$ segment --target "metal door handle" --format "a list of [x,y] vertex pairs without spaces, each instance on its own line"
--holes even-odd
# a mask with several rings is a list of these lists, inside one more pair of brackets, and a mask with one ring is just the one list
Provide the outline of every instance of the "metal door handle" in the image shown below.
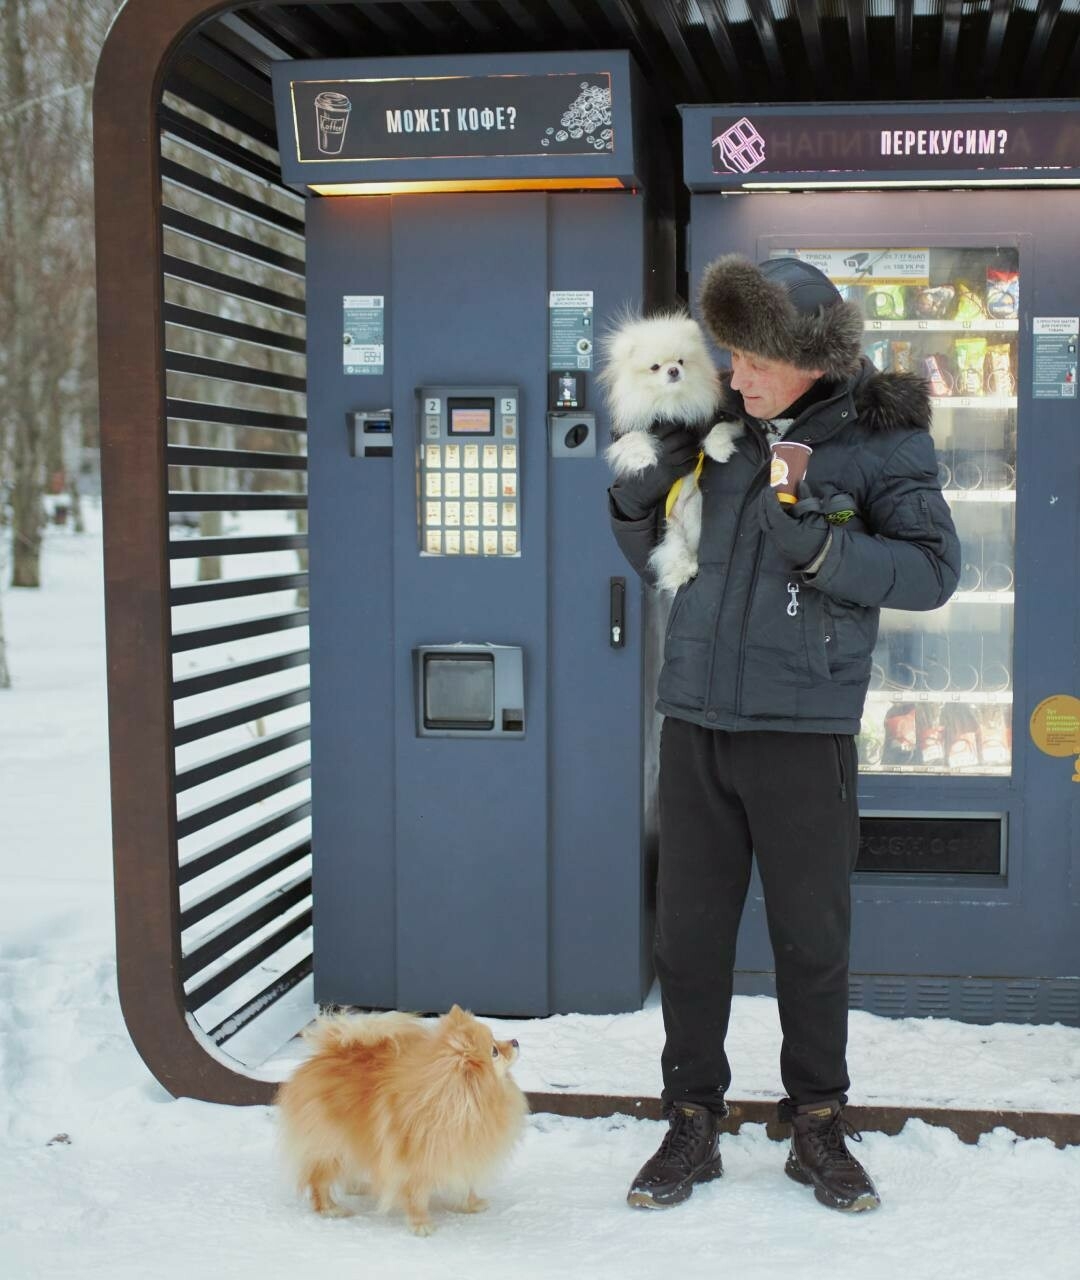
[[609,625],[609,641],[612,648],[625,648],[625,579],[621,577],[612,577],[610,583],[609,610],[610,614]]

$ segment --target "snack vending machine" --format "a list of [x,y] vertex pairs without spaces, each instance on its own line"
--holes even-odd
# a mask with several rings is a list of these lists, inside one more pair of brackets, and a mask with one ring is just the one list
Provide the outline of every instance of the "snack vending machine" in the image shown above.
[[[1077,938],[1080,934],[1080,770],[1061,758],[1080,753],[1080,651],[1075,603],[1079,563],[1080,417],[1076,389],[1080,294],[1075,271],[1075,196],[1056,188],[1080,183],[1080,137],[1067,104],[931,104],[784,108],[697,107],[684,109],[686,180],[691,189],[692,289],[712,257],[736,251],[756,261],[778,255],[796,255],[821,268],[865,313],[865,354],[879,369],[918,372],[929,385],[940,479],[961,539],[963,564],[958,589],[945,606],[928,614],[883,610],[858,745],[862,839],[854,886],[852,1004],[885,1014],[938,1014],[975,1021],[1007,1019],[1080,1023]],[[769,990],[772,962],[758,893],[739,944],[742,990]]]
[[641,159],[640,85],[626,52],[577,53],[289,63],[273,67],[284,176],[306,194],[312,727],[314,978],[319,1003],[442,1012],[456,1002],[479,1013],[523,1015],[637,1009],[651,981],[651,867],[656,853],[647,740],[653,715],[644,698],[643,599],[610,535],[605,492],[607,423],[595,384],[597,337],[620,308],[668,302],[675,267],[669,179],[653,169],[665,152]]

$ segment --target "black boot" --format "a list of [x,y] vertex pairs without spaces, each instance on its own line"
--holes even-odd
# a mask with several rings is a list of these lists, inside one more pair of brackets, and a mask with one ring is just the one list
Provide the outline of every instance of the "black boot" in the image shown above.
[[840,1102],[833,1101],[786,1109],[792,1126],[792,1143],[785,1167],[786,1174],[796,1181],[813,1187],[817,1200],[828,1207],[851,1212],[879,1208],[880,1199],[868,1174],[846,1149],[845,1137],[861,1142],[861,1136],[846,1119]]
[[631,1206],[645,1208],[666,1208],[685,1201],[691,1194],[695,1183],[709,1181],[722,1176],[722,1161],[718,1146],[717,1115],[703,1106],[692,1103],[675,1103],[669,1113],[669,1129],[655,1155],[648,1160],[638,1173],[627,1195],[627,1201]]

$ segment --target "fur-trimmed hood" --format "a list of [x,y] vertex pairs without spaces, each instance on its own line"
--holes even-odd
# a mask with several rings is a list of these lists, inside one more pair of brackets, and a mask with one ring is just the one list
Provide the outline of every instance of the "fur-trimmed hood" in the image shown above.
[[[847,378],[859,423],[876,432],[900,430],[930,430],[932,421],[931,399],[926,380],[917,374],[909,372],[880,372],[864,357],[854,378]],[[748,417],[741,395],[730,387],[731,370],[723,370],[720,375],[721,392],[720,410],[740,419]]]
[[698,299],[704,322],[718,346],[787,362],[802,370],[818,370],[834,381],[849,375],[857,368],[861,351],[863,319],[858,305],[843,300],[828,278],[814,267],[794,258],[773,259],[757,266],[738,254],[719,256],[705,270]]

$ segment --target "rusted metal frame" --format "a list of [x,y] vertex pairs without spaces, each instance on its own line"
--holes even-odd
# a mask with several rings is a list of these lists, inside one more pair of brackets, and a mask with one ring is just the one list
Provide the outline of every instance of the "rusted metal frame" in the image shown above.
[[306,379],[242,364],[195,355],[184,352],[168,349],[166,353],[166,367],[171,372],[191,374],[213,381],[222,381],[236,385],[257,386],[303,395],[306,391]]
[[822,98],[830,97],[836,86],[830,79],[824,55],[820,26],[821,16],[817,0],[801,0],[796,6],[797,18],[811,78],[811,83],[815,97]]
[[171,587],[169,594],[169,603],[175,607],[215,600],[230,599],[297,589],[307,585],[307,574],[301,571],[296,572],[221,581],[211,581],[181,586]]
[[175,680],[173,686],[175,701],[223,688],[227,688],[269,675],[307,665],[309,658],[308,650],[301,650],[259,658],[246,663],[228,663],[221,667]]
[[219,911],[247,893],[311,855],[311,840],[302,840],[299,844],[263,859],[253,867],[248,867],[229,880],[187,903],[180,913],[180,928],[187,929]]
[[225,864],[238,854],[243,853],[265,840],[308,818],[311,812],[311,800],[307,799],[279,811],[268,818],[263,818],[216,844],[184,858],[178,869],[179,884],[184,885],[204,874]]
[[728,30],[726,18],[717,0],[698,0],[698,4],[704,20],[707,32],[719,58],[727,84],[731,87],[731,93],[723,96],[728,100],[746,97],[745,75]]
[[154,1075],[173,1093],[225,1102],[251,1102],[267,1091],[204,1047],[189,1025],[181,977],[169,597],[168,520],[165,486],[165,391],[160,152],[157,118],[166,63],[185,37],[202,20],[228,6],[220,0],[130,0],[114,20],[100,56],[94,94],[95,200],[98,320],[113,844],[116,891],[117,979],[122,1010],[135,1046]]
[[[163,137],[182,144],[215,164],[261,182],[275,184],[278,195],[284,197],[286,204],[294,204],[302,208],[304,198],[290,189],[277,186],[280,180],[280,171],[275,163],[233,139],[219,133],[197,120],[163,103],[158,113]],[[276,214],[276,207],[266,206]]]
[[[898,1134],[909,1120],[920,1120],[927,1124],[948,1129],[964,1142],[972,1144],[996,1128],[1003,1127],[1024,1138],[1048,1138],[1058,1147],[1080,1145],[1080,1114],[1000,1109],[972,1109],[913,1106],[869,1106],[848,1105],[844,1112],[858,1130]],[[649,1119],[661,1119],[661,1099],[650,1096],[538,1093],[528,1095],[532,1110],[573,1117],[594,1118],[622,1114]],[[789,1127],[778,1122],[775,1104],[763,1101],[742,1101],[728,1099],[729,1115],[717,1123],[720,1132],[735,1133],[746,1123],[765,1124],[769,1138],[777,1140],[788,1136]]]
[[299,744],[310,741],[311,733],[310,725],[306,724],[265,736],[242,748],[231,748],[201,761],[198,765],[179,770],[176,777],[176,791],[179,795],[188,790],[214,780]]
[[787,78],[771,7],[769,0],[747,0],[747,6],[769,74],[777,85],[784,83]]
[[200,628],[173,632],[171,648],[174,654],[253,637],[309,625],[310,615],[308,610],[299,609],[285,613],[273,614],[208,628]]
[[[198,987],[186,993],[187,1007],[193,1013],[218,995],[312,925],[312,910],[308,908],[254,947],[250,949]],[[258,1101],[256,1097],[244,1101]]]
[[[307,471],[307,458],[303,455],[264,451],[169,445],[167,451],[167,462],[169,466],[181,466],[211,468],[242,468],[249,469]],[[226,546],[233,540],[223,536],[220,544]]]
[[955,82],[954,77],[957,51],[963,12],[963,0],[944,0],[937,72],[939,91],[942,97],[949,96],[951,87]]
[[304,264],[303,260],[270,247],[249,236],[243,236],[212,224],[167,204],[163,209],[163,225],[171,231],[230,254],[298,276],[304,276]]
[[[218,492],[172,491],[169,496],[169,510],[175,512],[192,511],[196,512],[213,511],[299,510],[307,507],[307,494],[287,493],[257,493],[230,491]],[[306,574],[300,574],[298,585],[306,585]],[[239,595],[244,593],[236,590],[233,594]]]
[[219,336],[233,338],[250,344],[303,356],[306,352],[306,343],[304,339],[261,328],[173,303],[165,303],[163,310],[163,316],[166,323],[186,330],[209,333]]
[[288,432],[302,433],[307,431],[306,419],[295,416],[221,405],[208,402],[171,398],[166,401],[167,417],[173,420],[203,422]]
[[182,746],[223,731],[298,705],[310,702],[310,689],[305,687],[258,700],[222,713],[189,722],[177,727],[172,737],[176,746]]
[[[224,1044],[263,1012],[310,975],[313,970],[313,958],[309,955],[292,967],[209,1031],[206,1035],[218,1046]],[[252,1098],[252,1102],[269,1102],[277,1086],[260,1083],[258,1096]]]
[[862,0],[845,0],[846,20],[850,55],[854,76],[854,87],[856,95],[860,97],[870,96],[870,74],[867,29],[866,24],[866,7]]
[[193,169],[178,161],[163,156],[161,163],[163,181],[175,187],[196,195],[232,212],[241,214],[251,220],[276,232],[296,237],[298,251],[303,249],[305,229],[303,220],[294,217]]
[[[272,891],[242,914],[208,934],[205,939],[184,956],[183,972],[187,981],[206,969],[242,943],[248,940],[287,911],[311,896],[311,871],[305,871],[286,885]],[[249,966],[240,972],[245,974],[253,966]],[[236,957],[238,962],[244,957]]]
[[914,0],[894,0],[894,49],[896,84],[897,96],[906,96],[911,89],[914,33],[913,29],[914,17]]
[[1045,66],[1047,51],[1050,46],[1053,29],[1061,9],[1061,0],[1038,0],[1035,23],[1028,49],[1020,76],[1019,88],[1022,94],[1036,94],[1040,88],[1040,81],[1045,73]]
[[252,284],[239,277],[220,272],[163,252],[161,262],[166,276],[192,283],[231,296],[241,297],[267,307],[274,308],[291,315],[304,316],[304,305],[301,299],[261,286]]

